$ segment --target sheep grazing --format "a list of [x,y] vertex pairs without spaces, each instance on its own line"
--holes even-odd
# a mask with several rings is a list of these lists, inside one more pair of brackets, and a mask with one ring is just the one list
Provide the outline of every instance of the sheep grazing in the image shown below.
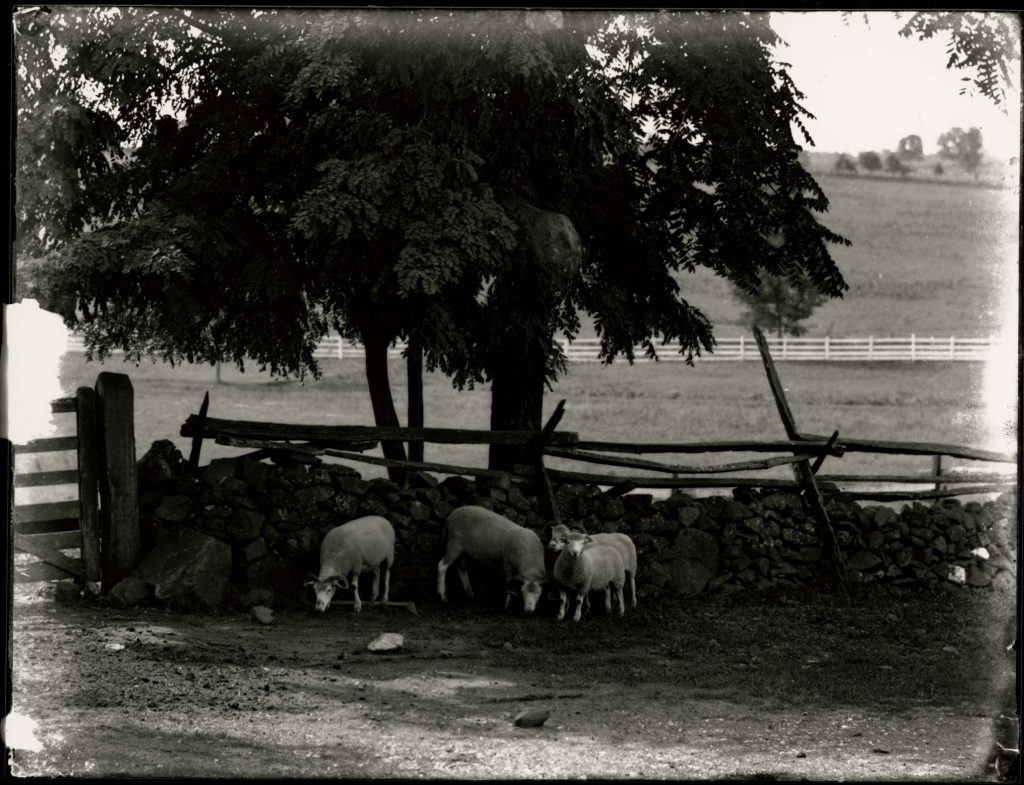
[[571,530],[564,538],[564,546],[555,564],[553,575],[560,586],[559,590],[560,602],[557,620],[561,621],[565,615],[567,596],[566,589],[572,590],[576,596],[576,605],[573,621],[579,622],[584,600],[591,590],[603,590],[605,594],[605,606],[608,613],[612,614],[612,593],[617,597],[619,617],[624,614],[623,586],[625,581],[625,571],[623,561],[619,553],[614,547],[603,545],[590,546],[593,541],[591,535]]
[[448,568],[458,560],[461,583],[467,595],[473,598],[465,558],[484,564],[501,564],[506,580],[506,594],[505,611],[509,609],[513,593],[508,584],[513,583],[520,587],[525,613],[533,613],[547,577],[544,561],[544,548],[536,532],[518,525],[504,517],[483,507],[470,505],[458,508],[451,512],[446,521],[446,550],[437,567],[437,589],[442,601],[447,602],[445,579]]
[[[585,547],[607,546],[614,547],[622,559],[626,575],[626,582],[629,588],[630,604],[632,608],[637,608],[637,601],[635,581],[637,569],[637,555],[635,546],[631,539],[628,535],[620,533],[596,533],[590,535],[592,542]],[[553,527],[548,547],[552,551],[558,552],[564,549],[566,538],[571,531],[567,526],[560,524]]]
[[316,596],[316,609],[324,613],[329,606],[337,588],[345,589],[352,585],[354,592],[354,612],[361,612],[362,604],[359,595],[359,576],[370,571],[373,576],[370,600],[372,604],[377,595],[382,566],[384,568],[383,603],[388,603],[390,574],[394,559],[395,535],[393,527],[385,518],[378,516],[364,516],[331,529],[325,536],[321,544],[319,576],[311,575],[305,584],[313,586]]

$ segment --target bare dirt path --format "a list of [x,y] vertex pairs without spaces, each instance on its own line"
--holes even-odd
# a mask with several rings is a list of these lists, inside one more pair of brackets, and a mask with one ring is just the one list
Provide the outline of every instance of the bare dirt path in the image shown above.
[[[1007,669],[998,661],[991,619],[971,626],[978,613],[993,613],[993,601],[933,593],[915,604],[906,597],[856,598],[839,607],[829,598],[712,598],[638,610],[619,622],[594,613],[578,625],[558,625],[549,618],[505,617],[483,608],[427,606],[414,616],[397,609],[366,608],[359,616],[336,606],[323,616],[300,610],[280,615],[267,627],[240,613],[208,617],[155,610],[122,611],[82,602],[65,606],[37,596],[21,597],[14,606],[13,709],[36,722],[41,749],[13,751],[12,772],[20,775],[132,776],[548,778],[553,777],[892,779],[992,780],[983,763],[993,739],[994,687],[1006,682]],[[407,644],[399,655],[367,654],[365,645],[383,631],[403,633]],[[524,708],[548,708],[552,716],[542,728],[518,728],[511,719]]]

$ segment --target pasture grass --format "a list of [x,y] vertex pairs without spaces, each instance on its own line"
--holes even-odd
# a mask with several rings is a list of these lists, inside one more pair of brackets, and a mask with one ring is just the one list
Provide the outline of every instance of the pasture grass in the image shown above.
[[[1017,310],[1019,229],[1018,196],[1010,189],[959,187],[931,182],[841,177],[818,173],[816,178],[830,200],[830,210],[819,218],[825,226],[852,241],[852,247],[833,245],[828,248],[850,288],[843,298],[822,304],[805,323],[810,336],[927,336],[988,337],[1004,329],[1015,335],[1015,327],[1007,322]],[[696,273],[678,275],[682,295],[710,318],[719,337],[749,334],[742,321],[742,307],[732,293],[732,285],[709,270],[699,269]]]
[[[698,363],[694,368],[677,363],[570,364],[568,373],[545,395],[544,417],[549,416],[560,399],[567,401],[560,429],[579,433],[581,439],[663,442],[784,439],[785,433],[760,362]],[[828,363],[784,362],[777,365],[800,431],[829,435],[835,428],[848,437],[933,442],[984,447],[991,445],[985,415],[980,363]],[[205,391],[210,391],[210,416],[216,418],[314,424],[369,425],[374,421],[362,363],[351,360],[325,360],[321,379],[273,380],[267,373],[223,367],[221,384],[217,384],[213,367],[145,362],[137,366],[112,358],[101,364],[70,353],[62,359],[61,384],[68,395],[81,385],[92,386],[101,370],[129,374],[135,390],[136,449],[139,456],[157,439],[169,439],[187,456],[192,442],[178,434],[188,415],[198,412]],[[440,373],[427,373],[424,380],[427,426],[488,429],[490,392],[488,384],[457,392]],[[850,455],[825,463],[823,473],[914,473],[930,471],[930,457]],[[426,461],[486,467],[486,446],[426,445]],[[394,397],[402,421],[407,401],[404,364],[396,359],[389,365]],[[703,464],[725,462],[755,455],[735,454],[677,456],[677,463]],[[247,451],[204,442],[201,463]],[[550,466],[630,475],[631,470],[589,466],[570,461],[551,459]],[[384,476],[383,468],[359,464],[363,476]],[[785,466],[760,476],[789,477]]]

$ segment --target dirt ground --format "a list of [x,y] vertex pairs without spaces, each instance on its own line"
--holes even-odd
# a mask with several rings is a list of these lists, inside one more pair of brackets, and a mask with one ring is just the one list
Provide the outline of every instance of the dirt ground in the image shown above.
[[[22,738],[7,760],[14,776],[148,776],[484,778],[871,779],[995,780],[985,765],[1002,712],[1013,714],[1013,659],[1003,650],[1012,600],[989,591],[866,593],[843,601],[821,593],[719,595],[643,605],[620,620],[606,618],[599,606],[578,624],[556,623],[548,603],[530,618],[459,602],[423,605],[415,616],[404,609],[333,607],[321,616],[306,608],[279,614],[265,627],[243,613],[183,614],[157,609],[120,610],[83,600],[60,605],[38,584],[16,595],[13,610],[13,711],[29,719],[7,727],[8,742]],[[365,646],[383,631],[401,633],[406,643],[398,654],[369,654]],[[512,719],[523,709],[548,709],[551,716],[541,728],[516,728]]]

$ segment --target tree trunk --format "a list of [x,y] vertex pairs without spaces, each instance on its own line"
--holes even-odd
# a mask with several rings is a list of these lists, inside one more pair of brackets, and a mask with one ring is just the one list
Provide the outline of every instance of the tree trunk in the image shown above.
[[[408,345],[407,364],[408,411],[407,421],[409,427],[424,427],[423,370],[423,352],[419,341],[415,336],[410,336]],[[424,445],[422,441],[408,443],[409,459],[413,461],[424,461]]]
[[[389,341],[378,336],[363,335],[366,374],[376,425],[384,427],[396,427],[400,425],[391,392],[388,369],[388,353]],[[403,443],[395,441],[382,441],[383,454],[386,458],[405,460],[406,455]],[[394,482],[401,484],[404,480],[406,471],[399,467],[388,467],[389,478]]]
[[[512,345],[512,341],[506,341],[502,347],[502,361],[496,365],[491,375],[492,385],[490,430],[539,430],[542,426],[544,385],[544,353],[539,343]],[[520,448],[508,445],[491,445],[489,453],[489,468],[498,470],[511,471],[516,463],[524,462],[524,451]]]

